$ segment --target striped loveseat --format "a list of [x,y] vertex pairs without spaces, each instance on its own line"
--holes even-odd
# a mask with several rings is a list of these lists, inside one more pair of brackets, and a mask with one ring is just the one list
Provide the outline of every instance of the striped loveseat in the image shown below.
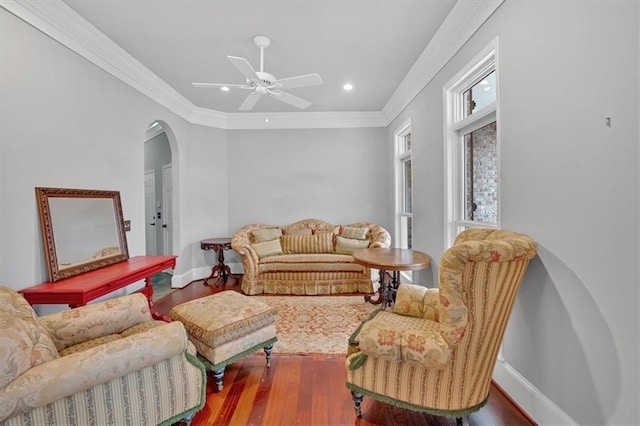
[[281,226],[262,224],[251,224],[240,229],[233,235],[231,243],[233,249],[241,255],[244,271],[241,288],[245,294],[252,295],[265,293],[271,294],[322,295],[344,293],[373,293],[374,289],[369,268],[356,264],[351,254],[355,249],[373,247],[389,247],[391,241],[389,233],[383,227],[367,222],[362,222],[345,225],[333,225],[317,219],[305,219],[289,225]]

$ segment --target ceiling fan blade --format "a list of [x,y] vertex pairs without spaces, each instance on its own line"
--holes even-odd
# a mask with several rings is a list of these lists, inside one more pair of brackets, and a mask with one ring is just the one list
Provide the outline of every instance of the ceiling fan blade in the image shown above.
[[242,104],[240,105],[239,110],[242,111],[251,110],[255,105],[257,103],[261,96],[260,94],[256,92],[251,92],[253,93],[249,94]]
[[192,86],[197,87],[207,88],[212,87],[212,88],[221,87],[238,88],[247,89],[253,89],[253,88],[245,84],[236,84],[214,83],[205,83],[194,82],[193,81]]
[[317,85],[323,84],[323,80],[321,78],[316,72],[312,74],[303,75],[282,79],[276,80],[276,84],[278,88],[285,89]]
[[253,81],[260,81],[260,79],[256,72],[250,64],[245,58],[230,56],[226,56],[233,64],[248,80]]
[[304,109],[311,105],[311,102],[282,91],[276,90],[270,90],[267,92],[275,98],[283,102],[294,106],[300,109]]

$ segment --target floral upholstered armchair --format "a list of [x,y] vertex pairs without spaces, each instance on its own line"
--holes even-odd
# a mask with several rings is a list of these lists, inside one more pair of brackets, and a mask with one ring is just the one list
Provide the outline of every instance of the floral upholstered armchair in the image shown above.
[[18,292],[0,286],[0,424],[8,426],[56,424],[63,425],[114,425],[129,424],[142,425],[171,424],[183,418],[189,420],[204,404],[206,374],[203,365],[195,358],[195,349],[188,341],[184,326],[178,322],[168,323],[153,320],[145,296],[134,294],[38,318],[30,305]]
[[462,421],[462,417],[480,409],[487,402],[491,380],[498,352],[517,292],[530,260],[536,255],[536,243],[526,235],[507,231],[484,229],[469,229],[459,234],[453,246],[444,253],[440,262],[438,289],[429,289],[416,285],[400,284],[392,311],[378,311],[362,324],[350,338],[347,362],[347,386],[352,392],[357,416],[361,416],[361,403],[364,395],[408,409],[456,418],[459,425]]

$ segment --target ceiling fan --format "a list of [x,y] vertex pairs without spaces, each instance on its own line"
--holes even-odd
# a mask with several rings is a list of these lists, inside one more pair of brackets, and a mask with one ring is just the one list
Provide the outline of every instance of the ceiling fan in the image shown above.
[[281,79],[277,79],[271,74],[264,72],[264,49],[270,45],[271,41],[267,36],[262,35],[258,35],[253,38],[254,43],[260,50],[260,71],[255,71],[249,62],[244,58],[232,56],[226,56],[233,64],[246,78],[246,84],[206,83],[191,83],[196,87],[218,87],[222,88],[251,90],[251,92],[240,106],[238,110],[243,111],[251,110],[263,95],[269,95],[283,102],[294,106],[300,109],[305,109],[312,103],[283,91],[282,89],[288,89],[323,84],[323,81],[317,73],[302,75]]

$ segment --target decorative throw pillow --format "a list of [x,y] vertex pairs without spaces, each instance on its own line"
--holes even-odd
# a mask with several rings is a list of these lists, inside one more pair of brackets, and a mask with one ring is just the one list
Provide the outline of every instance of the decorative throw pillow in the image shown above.
[[317,229],[313,231],[314,234],[327,233],[338,235],[340,234],[341,227],[342,226],[338,225],[332,228],[321,229]]
[[274,240],[279,238],[282,234],[282,230],[279,228],[268,228],[264,229],[258,229],[251,231],[252,240],[251,238],[252,243],[257,243]]
[[294,228],[290,229],[284,228],[283,231],[283,235],[312,235],[312,229],[310,228]]
[[417,317],[422,318],[424,313],[423,308],[423,303],[424,296],[427,291],[427,288],[422,286],[410,284],[400,284],[398,287],[394,306],[393,307],[393,312],[402,315]]
[[353,239],[347,238],[340,236],[336,236],[335,252],[341,254],[352,254],[355,250],[364,248],[368,248],[369,244],[368,240]]
[[333,233],[319,233],[321,234],[307,235],[283,235],[281,238],[283,250],[284,253],[330,253],[334,252],[333,245]]
[[341,236],[345,238],[362,240],[367,239],[367,234],[370,228],[343,227],[342,231]]
[[250,244],[254,250],[259,258],[270,256],[284,254],[281,246],[280,239],[275,239],[273,240]]

